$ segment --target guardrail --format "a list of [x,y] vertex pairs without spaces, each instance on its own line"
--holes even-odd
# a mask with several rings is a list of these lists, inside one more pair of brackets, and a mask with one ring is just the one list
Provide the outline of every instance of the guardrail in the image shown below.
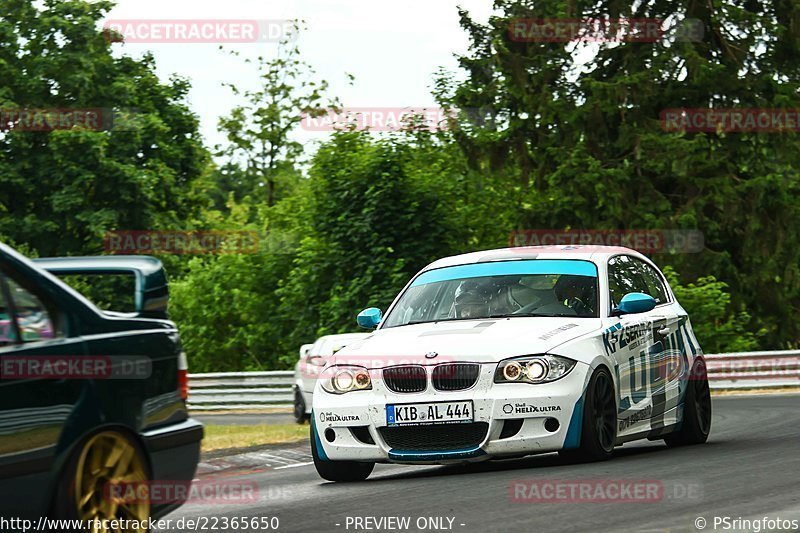
[[715,390],[769,389],[773,388],[800,387],[800,350],[786,350],[782,351],[726,353],[720,354],[705,354],[708,370],[710,387]]
[[203,411],[220,410],[255,410],[269,408],[281,408],[290,407],[293,402],[293,371],[268,371],[258,372],[206,373],[189,375],[190,394],[188,403],[190,408]]
[[[189,405],[191,409],[204,411],[223,410],[261,410],[267,408],[290,408],[293,401],[293,371],[270,371],[265,372],[206,373],[189,375],[190,387]],[[737,390],[800,387],[800,350],[706,354],[711,390]]]

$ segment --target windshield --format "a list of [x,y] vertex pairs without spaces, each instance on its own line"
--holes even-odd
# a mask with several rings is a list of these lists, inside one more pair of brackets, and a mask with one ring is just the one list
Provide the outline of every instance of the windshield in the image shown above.
[[532,316],[555,317],[598,317],[597,284],[597,268],[591,261],[538,259],[495,262],[456,266],[427,271],[416,278],[386,318],[383,327],[393,327],[416,323],[455,320]]

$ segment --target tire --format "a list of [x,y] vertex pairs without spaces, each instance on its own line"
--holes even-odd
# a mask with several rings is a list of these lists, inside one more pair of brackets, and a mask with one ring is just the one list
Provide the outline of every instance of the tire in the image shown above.
[[[135,486],[139,484],[149,484],[151,480],[146,456],[138,443],[123,432],[111,430],[105,430],[92,435],[83,440],[65,464],[58,482],[52,514],[55,518],[73,520],[112,519],[117,518],[134,519],[144,523],[145,528],[125,530],[134,533],[146,533],[151,511],[150,499],[136,499],[125,502],[125,508],[134,514],[121,514],[122,505],[112,505],[113,501],[108,483],[112,483],[116,480]],[[112,467],[105,467],[109,454],[120,454],[118,459],[111,461]],[[85,499],[85,503],[82,507],[79,502]]]
[[318,446],[321,446],[313,420],[310,426],[310,440],[314,465],[320,477],[326,480],[336,482],[344,482],[363,481],[369,476],[374,468],[374,463],[368,462],[344,461],[333,461],[321,458],[319,453]]
[[306,410],[306,405],[302,394],[299,390],[295,389],[293,413],[294,419],[297,424],[304,424],[307,419]]
[[585,392],[580,446],[576,449],[559,450],[559,455],[571,461],[591,462],[606,460],[612,457],[616,439],[617,417],[616,394],[612,378],[608,370],[603,367],[599,367],[592,376]]
[[686,445],[701,444],[706,442],[710,433],[712,414],[711,400],[705,361],[699,358],[694,364],[689,380],[688,386],[684,400],[683,420],[679,429],[675,432],[665,436],[664,440],[668,447],[674,447]]

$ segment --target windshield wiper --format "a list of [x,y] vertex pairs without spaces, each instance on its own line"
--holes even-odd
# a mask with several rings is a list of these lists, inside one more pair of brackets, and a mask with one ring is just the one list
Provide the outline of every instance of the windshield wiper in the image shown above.
[[507,313],[503,314],[493,314],[483,318],[488,318],[492,319],[497,318],[525,317],[575,317],[576,315],[569,314],[565,313]]
[[564,313],[506,313],[502,314],[494,314],[486,316],[468,317],[463,317],[441,318],[430,320],[412,320],[402,325],[411,325],[427,323],[431,323],[455,321],[477,320],[496,319],[518,317],[546,317],[544,318],[563,317],[579,318],[581,316]]
[[402,325],[410,325],[426,323],[436,322],[439,320],[412,320]]

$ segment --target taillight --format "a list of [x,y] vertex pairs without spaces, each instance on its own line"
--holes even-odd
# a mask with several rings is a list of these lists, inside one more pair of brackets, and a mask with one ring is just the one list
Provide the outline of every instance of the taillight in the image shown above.
[[188,361],[185,352],[180,352],[178,359],[178,369],[177,373],[178,383],[178,390],[181,398],[187,401],[189,392],[188,373]]

